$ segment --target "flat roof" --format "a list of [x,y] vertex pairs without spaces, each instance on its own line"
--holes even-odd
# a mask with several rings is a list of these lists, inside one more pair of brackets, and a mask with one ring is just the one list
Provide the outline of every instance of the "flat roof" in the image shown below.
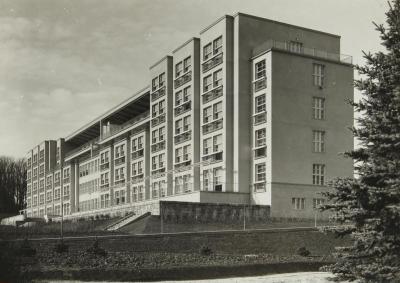
[[66,135],[65,140],[66,142],[71,140],[78,135],[82,133],[86,130],[97,124],[102,120],[106,118],[121,109],[134,101],[144,95],[149,91],[149,86],[146,86],[146,87],[140,90],[120,103],[104,113],[88,123],[84,125],[67,136]]

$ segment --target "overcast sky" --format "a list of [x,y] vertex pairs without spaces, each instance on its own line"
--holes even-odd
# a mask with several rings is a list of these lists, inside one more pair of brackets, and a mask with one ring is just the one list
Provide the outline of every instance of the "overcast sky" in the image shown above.
[[233,14],[238,11],[340,35],[342,53],[353,55],[355,63],[362,63],[361,50],[380,50],[379,38],[371,22],[384,23],[387,6],[386,0],[235,0],[220,1],[216,0],[72,0],[62,1],[46,0],[6,1],[0,0],[0,155],[23,157],[29,149],[43,140],[64,137],[148,84],[148,67],[191,37],[198,36],[200,30],[225,14]]

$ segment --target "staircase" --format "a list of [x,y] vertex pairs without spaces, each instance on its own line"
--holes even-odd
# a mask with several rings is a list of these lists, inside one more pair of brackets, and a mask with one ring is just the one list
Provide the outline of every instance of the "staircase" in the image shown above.
[[147,212],[143,214],[139,215],[138,215],[134,212],[132,212],[132,213],[107,226],[106,228],[105,226],[105,230],[110,231],[115,231],[127,225],[144,217],[151,215],[151,212]]

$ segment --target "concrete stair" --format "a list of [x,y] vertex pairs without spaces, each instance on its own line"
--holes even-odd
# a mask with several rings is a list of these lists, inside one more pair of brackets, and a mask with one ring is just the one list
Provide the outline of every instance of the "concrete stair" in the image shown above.
[[133,212],[134,213],[129,214],[126,216],[111,224],[107,226],[106,226],[104,230],[110,231],[114,231],[118,230],[123,227],[147,216],[151,215],[151,212],[147,212],[143,214],[137,215],[137,214]]

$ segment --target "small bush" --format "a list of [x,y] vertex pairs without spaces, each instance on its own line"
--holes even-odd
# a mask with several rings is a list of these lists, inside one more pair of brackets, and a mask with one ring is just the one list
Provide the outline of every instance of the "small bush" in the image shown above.
[[24,239],[19,249],[19,253],[21,256],[25,256],[29,257],[37,255],[36,254],[36,249],[35,249],[31,246],[29,241],[27,240],[29,239]]
[[306,257],[310,255],[311,254],[309,250],[304,247],[301,247],[297,249],[296,253],[301,256]]
[[56,244],[55,249],[56,252],[59,253],[67,253],[69,249],[69,246],[67,245],[62,241],[60,241],[60,242]]
[[96,239],[91,247],[86,250],[86,252],[92,254],[96,255],[105,256],[107,255],[107,251],[106,253],[105,249],[101,248],[99,245],[98,239]]
[[204,256],[208,256],[212,254],[212,249],[207,246],[202,246],[200,249],[200,254]]

